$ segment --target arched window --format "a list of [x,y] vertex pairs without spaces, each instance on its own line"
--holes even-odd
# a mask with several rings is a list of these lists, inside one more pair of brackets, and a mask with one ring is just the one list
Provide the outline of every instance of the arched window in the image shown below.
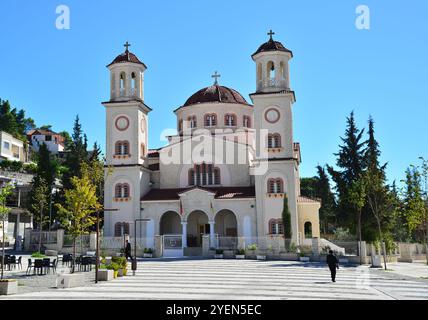
[[193,168],[189,170],[188,174],[189,186],[205,186],[220,185],[221,183],[220,168],[215,167],[211,164],[207,164],[203,164],[197,165]]
[[280,178],[276,178],[278,179],[269,179],[267,189],[268,187],[268,193],[275,194],[279,194],[284,193],[284,187],[283,180]]
[[196,116],[189,116],[188,119],[189,124],[190,128],[196,128],[197,124]]
[[274,235],[279,235],[283,234],[283,226],[282,219],[271,219],[269,222],[269,234]]
[[130,229],[129,227],[129,223],[123,223],[119,222],[115,224],[115,237],[121,237],[125,235],[129,235]]
[[178,130],[181,131],[183,130],[183,119],[180,119],[178,123]]
[[268,79],[275,79],[276,73],[276,71],[275,66],[273,61],[269,61],[267,65],[267,73]]
[[236,126],[236,116],[232,114],[226,114],[225,117],[225,126]]
[[115,155],[129,155],[129,142],[127,141],[117,141],[115,145]]
[[260,62],[257,67],[257,79],[259,87],[259,89],[262,84],[262,65]]
[[120,75],[120,82],[119,86],[120,90],[120,96],[124,96],[125,95],[126,79],[126,74],[125,72],[121,72]]
[[146,148],[144,143],[141,143],[141,158],[145,158],[146,156]]
[[276,133],[274,134],[269,134],[268,137],[268,148],[281,148],[281,138],[280,134]]
[[216,114],[209,114],[205,115],[205,126],[208,127],[216,126],[217,124],[217,118]]
[[248,116],[244,116],[243,119],[243,126],[247,128],[251,128],[251,118]]
[[125,183],[123,184],[116,184],[115,189],[115,198],[120,199],[129,198],[130,196],[130,189],[129,184]]
[[132,95],[136,96],[137,94],[137,78],[135,73],[133,72],[132,71],[131,78],[131,91]]
[[305,238],[312,238],[312,223],[310,222],[306,222],[304,225]]

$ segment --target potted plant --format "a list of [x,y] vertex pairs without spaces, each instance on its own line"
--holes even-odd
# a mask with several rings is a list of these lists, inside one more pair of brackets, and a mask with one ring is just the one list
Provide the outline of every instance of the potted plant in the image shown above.
[[310,260],[310,259],[307,255],[306,257],[305,251],[304,253],[303,251],[299,253],[299,260],[302,262],[309,262]]
[[146,258],[153,258],[153,249],[151,248],[145,248],[144,250],[143,257]]
[[114,273],[113,269],[108,269],[107,265],[103,264],[101,264],[98,271],[98,281],[110,281],[114,279]]
[[257,246],[256,244],[252,244],[247,247],[246,256],[251,258],[255,258],[256,256]]
[[245,259],[245,250],[243,249],[237,249],[235,255],[236,259]]
[[224,250],[220,249],[216,249],[215,258],[216,259],[223,259],[223,256]]
[[117,263],[113,262],[109,265],[107,265],[107,269],[109,270],[113,270],[114,272],[114,278],[116,279],[118,277],[119,265]]
[[18,281],[15,279],[2,279],[4,280],[0,280],[0,295],[10,295],[17,294],[18,292]]
[[127,261],[125,257],[113,257],[112,262],[112,264],[116,264],[118,267],[117,272],[118,270],[117,276],[119,277],[123,277],[127,272]]

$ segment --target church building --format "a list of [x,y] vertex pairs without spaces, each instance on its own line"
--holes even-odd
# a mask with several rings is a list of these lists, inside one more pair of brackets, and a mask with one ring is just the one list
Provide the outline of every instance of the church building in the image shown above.
[[144,97],[144,85],[146,66],[136,55],[130,52],[128,42],[125,52],[118,56],[107,66],[110,72],[110,100],[103,103],[106,111],[106,151],[105,208],[116,208],[117,212],[105,212],[104,237],[121,237],[125,234],[142,239],[143,247],[160,249],[159,256],[175,256],[202,255],[203,248],[243,249],[255,243],[261,249],[284,244],[282,214],[287,202],[291,217],[291,241],[298,245],[314,237],[320,237],[319,218],[320,201],[301,196],[299,170],[301,159],[301,145],[293,139],[293,106],[296,100],[294,92],[291,88],[289,66],[293,53],[280,42],[274,40],[272,30],[267,42],[262,44],[251,57],[255,64],[256,91],[250,94],[251,102],[234,89],[220,85],[217,72],[213,76],[214,84],[198,91],[173,112],[177,120],[177,134],[168,137],[168,144],[160,149],[150,149],[148,143],[149,114],[152,110],[146,103]]

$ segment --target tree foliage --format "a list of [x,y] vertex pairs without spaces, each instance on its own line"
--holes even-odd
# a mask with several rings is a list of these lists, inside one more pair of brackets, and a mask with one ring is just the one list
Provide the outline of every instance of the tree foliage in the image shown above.
[[34,120],[25,116],[25,111],[16,109],[11,107],[9,101],[0,99],[0,131],[4,131],[19,139],[23,141],[27,141],[26,134],[28,131],[35,128]]

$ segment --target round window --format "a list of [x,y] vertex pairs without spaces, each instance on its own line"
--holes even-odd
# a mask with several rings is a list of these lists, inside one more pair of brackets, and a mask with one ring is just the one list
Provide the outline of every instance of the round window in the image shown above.
[[116,119],[116,124],[115,122],[116,128],[120,131],[124,131],[128,129],[129,125],[129,120],[128,118],[124,116],[121,116]]
[[272,109],[268,109],[265,113],[265,119],[270,123],[276,123],[280,118],[280,114],[278,110],[274,108],[270,108]]

